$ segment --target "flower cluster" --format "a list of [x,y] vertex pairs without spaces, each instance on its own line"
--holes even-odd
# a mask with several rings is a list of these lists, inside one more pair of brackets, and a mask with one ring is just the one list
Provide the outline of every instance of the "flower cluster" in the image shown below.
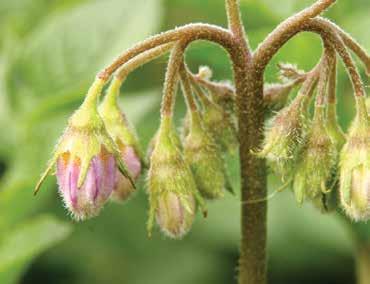
[[[223,197],[225,189],[232,191],[226,175],[223,156],[225,151],[234,152],[237,146],[236,127],[231,114],[225,111],[212,97],[213,92],[217,97],[221,91],[217,89],[205,90],[196,81],[196,75],[211,83],[210,78],[201,77],[204,70],[197,75],[189,73],[193,80],[186,78],[187,89],[182,90],[189,98],[195,95],[194,89],[201,95],[202,109],[189,110],[189,118],[186,133],[181,140],[175,129],[171,116],[162,116],[160,127],[149,146],[147,159],[150,165],[147,177],[148,191],[150,207],[149,211],[148,230],[150,235],[155,220],[164,233],[173,238],[180,238],[190,230],[198,207],[206,215],[204,199],[217,199]],[[96,216],[109,200],[121,202],[128,200],[136,190],[135,183],[146,165],[135,130],[130,124],[118,104],[118,98],[124,78],[118,74],[112,80],[103,100],[98,102],[105,82],[99,78],[94,82],[81,106],[70,118],[67,128],[57,144],[53,157],[36,188],[36,193],[46,177],[55,165],[59,192],[67,209],[75,220],[83,220]]]
[[[81,220],[96,216],[109,200],[121,202],[128,200],[136,190],[135,184],[144,168],[148,166],[147,181],[147,193],[149,197],[148,231],[150,235],[155,222],[168,237],[180,238],[188,232],[199,208],[206,216],[205,200],[215,200],[223,197],[226,191],[233,192],[225,168],[225,155],[234,154],[239,146],[239,138],[243,137],[241,148],[243,160],[241,164],[251,170],[251,178],[243,169],[243,191],[249,190],[245,185],[251,185],[251,192],[262,189],[264,176],[254,171],[253,166],[257,159],[248,152],[253,149],[255,155],[266,159],[271,167],[280,175],[287,185],[291,184],[296,199],[299,204],[309,200],[322,211],[326,212],[337,208],[339,203],[350,218],[357,220],[370,220],[370,124],[364,87],[347,47],[351,49],[365,64],[368,72],[370,59],[362,47],[337,26],[316,16],[335,1],[320,1],[297,16],[287,20],[303,22],[303,18],[307,17],[307,25],[300,27],[305,30],[319,32],[323,39],[324,49],[322,59],[311,71],[305,72],[290,64],[280,64],[280,83],[263,85],[263,72],[270,60],[287,38],[281,33],[286,28],[295,28],[298,24],[285,24],[275,31],[252,53],[244,43],[239,29],[227,31],[210,25],[191,25],[158,35],[140,43],[124,53],[98,75],[79,109],[71,116],[67,128],[56,147],[54,155],[36,187],[35,193],[55,165],[60,194],[65,205],[75,219]],[[160,114],[161,118],[159,128],[149,145],[145,159],[136,133],[117,103],[121,85],[131,71],[170,51]],[[187,47],[194,39],[208,39],[221,44],[229,53],[233,63],[238,95],[231,83],[212,81],[212,69],[202,66],[196,75],[187,68],[184,56]],[[344,135],[337,121],[336,112],[336,54],[341,56],[351,78],[355,93],[357,114],[348,133]],[[187,108],[181,135],[177,133],[173,117],[177,90],[180,83]],[[258,150],[260,134],[264,122],[257,116],[263,113],[269,116],[263,143]],[[264,195],[261,199],[251,200],[242,192],[244,205],[267,201]],[[111,79],[102,102],[100,96],[104,86]],[[312,118],[310,111],[316,88],[317,92]],[[299,86],[298,94],[288,103],[291,93]],[[243,130],[239,133],[236,118],[236,112]],[[243,99],[257,101],[244,105]],[[238,114],[236,110],[236,96],[238,104]]]
[[98,97],[104,84],[103,80],[97,80],[90,89],[83,103],[77,111],[73,114],[69,120],[67,128],[57,144],[54,155],[47,169],[36,188],[36,193],[41,184],[56,163],[56,175],[59,187],[59,192],[66,207],[76,220],[82,220],[96,216],[107,201],[111,198],[117,200],[126,200],[136,188],[134,182],[140,173],[142,164],[136,138],[129,126],[117,104],[114,95],[115,90],[111,88],[108,92],[99,112],[97,106]]
[[[284,86],[289,86],[299,81],[303,84],[298,94],[291,103],[278,112],[271,120],[265,136],[265,141],[261,150],[256,154],[267,159],[269,165],[291,185],[297,201],[300,205],[307,199],[322,211],[327,212],[335,209],[340,205],[351,219],[361,221],[370,219],[370,122],[366,105],[365,93],[356,94],[356,104],[357,114],[347,135],[343,134],[336,117],[335,84],[336,69],[335,60],[329,56],[326,51],[321,61],[311,72],[305,73],[301,71],[297,72],[295,66],[282,65],[282,74],[287,82],[269,88],[270,92],[264,93],[270,97],[284,93]],[[309,108],[317,87],[317,94],[313,118],[311,118]]]

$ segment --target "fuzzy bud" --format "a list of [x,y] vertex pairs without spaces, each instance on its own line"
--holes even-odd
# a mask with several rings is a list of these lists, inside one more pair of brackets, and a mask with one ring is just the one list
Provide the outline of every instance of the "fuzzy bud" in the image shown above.
[[206,131],[200,116],[198,112],[193,112],[190,117],[190,127],[189,132],[185,139],[184,148],[185,161],[190,165],[199,190],[203,197],[209,199],[215,199],[223,197],[226,180],[225,173],[224,162],[218,146],[210,135]]
[[59,186],[59,191],[67,208],[75,219],[80,220],[86,219],[97,215],[112,193],[116,174],[116,166],[120,169],[121,173],[127,177],[134,187],[133,182],[121,158],[116,145],[108,134],[96,106],[97,96],[101,89],[104,82],[98,80],[91,88],[84,102],[81,106],[72,116],[69,121],[67,129],[61,138],[56,148],[54,156],[36,188],[35,194],[55,163],[57,167],[56,175]]
[[275,111],[279,110],[286,105],[287,100],[290,93],[294,87],[294,84],[267,84],[264,88],[264,103],[266,107],[270,110],[274,110]]
[[328,193],[333,180],[332,178],[334,174],[337,161],[337,148],[327,131],[324,125],[324,107],[316,107],[315,116],[312,127],[302,148],[295,173],[293,187],[298,204],[302,204],[306,196],[307,197],[312,200],[322,199],[322,195]]
[[216,104],[211,101],[204,105],[203,114],[205,127],[213,136],[216,142],[220,145],[222,150],[226,152],[232,153],[236,152],[238,146],[238,142],[237,131],[235,122],[228,112],[224,111],[220,106]]
[[285,178],[285,176],[290,175],[298,153],[302,146],[302,142],[306,134],[306,129],[307,119],[305,110],[302,110],[305,97],[298,96],[291,104],[283,109],[274,117],[270,120],[270,127],[266,130],[265,139],[262,150],[257,153],[260,157],[266,158],[271,164],[273,168]]
[[357,221],[364,221],[369,220],[370,216],[370,124],[366,109],[365,102],[360,98],[357,103],[359,111],[350,129],[347,142],[344,146],[341,153],[340,168],[340,195],[341,203],[347,215]]
[[[99,111],[109,134],[116,143],[122,158],[125,163],[132,178],[136,181],[140,174],[144,163],[142,158],[143,156],[139,144],[135,129],[131,125],[124,114],[118,106],[117,99],[119,92],[120,80],[114,79],[106,95],[104,100],[99,107]],[[117,171],[114,189],[112,195],[112,200],[117,201],[126,201],[132,194],[135,190],[130,181],[123,175]]]
[[149,235],[151,232],[155,217],[160,228],[166,235],[172,238],[181,238],[190,230],[196,211],[196,205],[195,200],[200,201],[193,175],[189,167],[185,162],[178,148],[173,141],[171,133],[173,130],[171,118],[163,116],[160,129],[157,135],[156,142],[150,160],[150,167],[148,177],[148,189],[150,204],[148,227]]

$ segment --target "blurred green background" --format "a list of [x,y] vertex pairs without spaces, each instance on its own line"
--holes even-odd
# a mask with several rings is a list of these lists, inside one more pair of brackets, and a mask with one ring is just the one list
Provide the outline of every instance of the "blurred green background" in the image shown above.
[[[152,239],[147,238],[145,227],[148,204],[143,181],[138,192],[126,205],[108,204],[98,218],[82,223],[75,223],[66,212],[57,193],[54,177],[49,178],[37,197],[32,197],[32,190],[52,151],[54,144],[66,125],[67,119],[82,101],[83,96],[96,73],[122,51],[151,34],[190,22],[207,22],[225,26],[226,19],[222,0],[0,0],[0,283],[99,284],[103,283],[158,284],[182,283],[211,284],[236,283],[236,268],[239,240],[239,211],[238,196],[228,195],[225,199],[209,204],[209,216],[206,220],[198,216],[192,231],[181,241],[167,240],[157,231]],[[269,279],[272,284],[309,283],[354,283],[353,244],[350,227],[336,215],[323,216],[308,204],[299,209],[289,191],[280,194],[269,203]],[[136,127],[143,145],[147,144],[158,126],[160,98],[166,60],[162,58],[135,72],[122,88],[122,107]],[[243,15],[252,46],[256,46],[281,20],[313,2],[309,0],[241,0]],[[327,15],[353,34],[370,52],[370,4],[369,0],[339,0]],[[315,35],[303,34],[288,43],[271,64],[266,75],[267,81],[275,81],[276,62],[289,61],[307,69],[313,66],[320,56],[321,46],[319,39]],[[232,79],[226,54],[216,46],[205,43],[196,43],[190,47],[187,58],[194,72],[198,65],[208,64],[213,68],[216,79]],[[340,122],[346,128],[353,114],[352,90],[343,69],[339,72]],[[239,185],[237,157],[229,157],[229,170],[235,189]],[[180,120],[184,112],[184,103],[179,99],[177,115]],[[270,190],[275,190],[279,183],[273,175],[270,179]],[[370,231],[364,224],[359,230],[365,240]]]

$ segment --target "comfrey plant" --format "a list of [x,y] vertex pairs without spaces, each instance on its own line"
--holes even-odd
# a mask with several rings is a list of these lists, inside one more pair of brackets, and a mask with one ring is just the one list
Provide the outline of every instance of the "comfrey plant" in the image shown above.
[[[198,210],[206,216],[205,200],[221,199],[230,187],[225,170],[224,155],[239,149],[241,164],[241,251],[239,265],[239,284],[266,284],[266,223],[267,195],[265,162],[283,178],[285,185],[291,185],[298,203],[311,202],[323,212],[339,209],[353,221],[365,221],[370,219],[370,124],[364,87],[350,52],[358,56],[370,75],[370,57],[360,45],[339,27],[319,15],[333,4],[336,0],[320,0],[282,23],[252,52],[241,19],[239,0],[225,0],[229,29],[207,24],[191,24],[153,36],[129,48],[97,75],[81,106],[71,117],[66,130],[56,147],[54,155],[36,188],[35,193],[55,165],[60,194],[67,208],[75,219],[81,220],[96,216],[109,199],[126,201],[135,190],[135,181],[148,164],[147,189],[149,200],[149,235],[156,222],[164,234],[172,238],[181,238],[189,231]],[[163,90],[160,126],[150,146],[147,163],[142,152],[135,132],[117,103],[121,85],[134,69],[169,52],[170,54]],[[305,72],[290,64],[279,64],[281,82],[264,85],[264,71],[273,57],[286,42],[301,32],[314,32],[322,38],[323,54],[320,61],[312,70]],[[234,84],[213,81],[211,69],[202,66],[197,74],[190,72],[185,61],[185,53],[189,44],[198,40],[210,41],[217,44],[226,50],[230,57],[234,73]],[[336,104],[336,65],[338,56],[341,58],[352,82],[356,104],[356,114],[349,132],[345,135],[337,123]],[[180,86],[188,108],[182,135],[177,134],[173,119],[176,94]],[[297,96],[288,104],[288,96],[296,87],[300,87]],[[103,86],[109,83],[104,99],[100,102]],[[309,110],[315,99],[313,117]],[[265,131],[265,119],[272,116]]]

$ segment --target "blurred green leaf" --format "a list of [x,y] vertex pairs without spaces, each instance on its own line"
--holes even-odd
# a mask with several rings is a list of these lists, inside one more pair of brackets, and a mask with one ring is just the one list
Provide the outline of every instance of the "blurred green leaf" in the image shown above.
[[0,283],[5,284],[16,283],[30,261],[44,251],[53,246],[57,243],[63,240],[70,234],[71,230],[70,226],[55,219],[55,218],[45,215],[47,216],[40,216],[31,221],[19,225],[13,230],[9,232],[0,239]]
[[[33,32],[19,45],[28,47],[17,49],[11,58],[7,73],[7,87],[8,95],[16,105],[20,104],[29,108],[35,108],[35,97],[55,96],[61,93],[65,95],[69,94],[82,95],[95,74],[109,62],[121,51],[157,30],[160,16],[160,9],[159,0],[142,0],[134,1],[108,0],[106,1],[91,1],[72,6],[48,18],[46,22]],[[133,12],[131,11],[140,11],[140,13]]]

